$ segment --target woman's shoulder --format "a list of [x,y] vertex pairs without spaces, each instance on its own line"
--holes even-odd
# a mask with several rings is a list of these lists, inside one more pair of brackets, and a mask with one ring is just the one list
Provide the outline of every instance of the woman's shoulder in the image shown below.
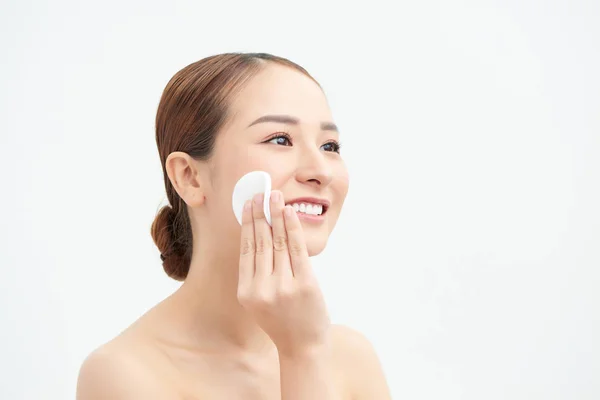
[[364,334],[355,329],[345,325],[333,324],[331,332],[334,346],[334,350],[337,350],[338,355],[347,359],[352,358],[361,358],[373,356],[375,352],[372,344]]
[[365,399],[369,398],[386,399],[390,398],[389,391],[380,360],[372,344],[363,333],[344,325],[332,325],[332,339],[335,361],[339,369],[341,369],[345,380],[349,386],[352,393],[352,397],[358,399]]
[[342,361],[345,363],[352,362],[352,363],[363,360],[372,360],[373,357],[377,357],[373,345],[365,335],[359,331],[346,325],[340,325],[334,324],[331,331],[334,354],[337,359]]
[[[77,383],[77,400],[85,400],[109,398],[135,399],[140,398],[168,398],[168,388],[162,386],[159,379],[156,379],[156,374],[145,361],[144,350],[130,335],[122,334],[92,351],[85,359],[80,368]],[[156,397],[157,393],[162,395]]]

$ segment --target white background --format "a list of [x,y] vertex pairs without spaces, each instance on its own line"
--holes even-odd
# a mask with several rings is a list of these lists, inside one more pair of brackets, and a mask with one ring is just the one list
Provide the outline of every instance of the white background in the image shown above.
[[343,152],[352,176],[346,207],[325,253],[313,260],[334,321],[362,330],[378,351],[395,399],[600,399],[600,73],[600,1],[437,1],[338,3],[283,2],[29,1],[12,0],[1,4],[0,125],[1,208],[0,239],[0,399],[73,399],[79,365],[90,351],[110,339],[178,286],[164,274],[149,231],[155,213],[166,200],[154,133],[154,118],[161,92],[172,75],[185,65],[215,53],[234,51],[268,52],[287,57],[304,66],[323,84],[342,134]]

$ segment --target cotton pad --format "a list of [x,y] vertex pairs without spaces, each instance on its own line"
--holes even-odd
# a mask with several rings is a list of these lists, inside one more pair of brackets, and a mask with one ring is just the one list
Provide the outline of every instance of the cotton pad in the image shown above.
[[243,207],[246,201],[252,199],[256,193],[264,193],[264,197],[263,208],[268,224],[271,225],[270,201],[271,185],[271,177],[267,172],[261,171],[252,171],[241,178],[236,184],[233,191],[232,200],[232,207],[237,220],[241,226],[242,222]]

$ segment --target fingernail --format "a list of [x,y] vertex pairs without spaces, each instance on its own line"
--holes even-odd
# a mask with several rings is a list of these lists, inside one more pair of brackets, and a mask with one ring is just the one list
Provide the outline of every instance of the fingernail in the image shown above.
[[285,215],[288,216],[292,216],[292,214],[294,211],[294,209],[290,206],[285,206],[284,211]]
[[278,191],[272,191],[270,197],[272,202],[274,203],[278,203],[280,199],[280,192]]
[[252,202],[249,200],[247,200],[244,205],[244,210],[249,211],[247,210],[251,210],[252,206]]
[[262,204],[264,198],[264,194],[263,193],[259,193],[254,196],[254,201],[256,205],[258,205]]

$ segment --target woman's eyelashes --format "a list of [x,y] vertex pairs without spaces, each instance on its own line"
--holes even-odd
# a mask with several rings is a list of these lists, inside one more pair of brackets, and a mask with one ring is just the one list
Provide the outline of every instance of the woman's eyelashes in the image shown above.
[[336,141],[332,141],[323,145],[322,148],[330,149],[325,151],[340,153],[341,149],[341,143],[340,143]]
[[287,133],[278,133],[274,136],[273,136],[269,139],[266,141],[268,142],[279,145],[287,146],[291,146],[292,144],[290,135]]
[[[278,145],[285,146],[292,146],[292,141],[290,135],[287,133],[280,132],[265,141],[271,143]],[[341,143],[333,140],[326,143],[321,146],[322,149],[327,152],[334,152],[339,154],[341,149]]]

